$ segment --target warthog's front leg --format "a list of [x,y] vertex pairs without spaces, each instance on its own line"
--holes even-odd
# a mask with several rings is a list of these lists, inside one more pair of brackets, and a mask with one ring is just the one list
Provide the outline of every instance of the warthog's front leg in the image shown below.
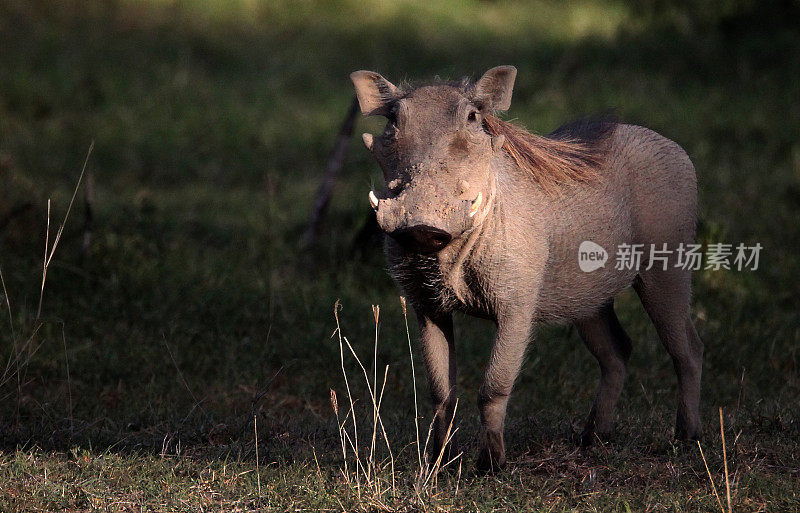
[[[440,455],[448,437],[448,430],[452,435],[455,402],[456,370],[452,316],[448,314],[429,316],[418,310],[417,317],[420,326],[422,347],[424,356],[434,411],[434,429],[433,446],[429,456],[432,461],[436,461]],[[450,456],[450,443],[444,452],[442,463],[446,463]]]
[[529,338],[532,318],[530,312],[524,312],[498,319],[498,332],[487,369],[484,383],[479,394],[479,407],[481,416],[482,432],[481,446],[477,463],[479,471],[492,472],[501,468],[506,461],[503,435],[507,404],[522,363]]

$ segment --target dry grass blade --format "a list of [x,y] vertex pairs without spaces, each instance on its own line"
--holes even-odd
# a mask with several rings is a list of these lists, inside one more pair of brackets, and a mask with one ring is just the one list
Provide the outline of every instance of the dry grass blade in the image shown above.
[[42,279],[40,289],[39,303],[38,304],[36,319],[40,318],[43,299],[43,293],[46,281],[47,272],[49,264],[48,252],[49,248],[50,220],[51,202],[48,198],[47,206],[46,229],[46,236],[44,252]]
[[258,492],[258,496],[261,497],[262,495],[260,473],[258,441],[257,414],[254,414],[254,440],[255,448],[256,466],[257,486]]
[[186,418],[190,416],[197,407],[199,407],[203,413],[204,416],[208,418],[208,414],[202,405],[202,401],[198,400],[188,383],[176,360],[175,359],[164,333],[162,333],[162,339],[174,366],[184,386],[194,402],[194,405],[187,415]]
[[407,313],[406,298],[401,295],[400,300],[405,324],[412,375],[412,387],[414,402],[414,417],[417,453],[419,469],[422,470],[422,452],[420,443],[419,426],[419,420],[418,403],[416,389],[416,378],[415,367],[408,323]]
[[331,404],[335,414],[337,422],[337,433],[340,439],[342,449],[343,459],[345,467],[345,474],[347,478],[346,468],[347,464],[346,450],[346,446],[345,441],[342,435],[342,427],[339,418],[338,401],[336,393],[334,389],[330,389],[330,396]]
[[41,341],[33,348],[32,344],[40,330],[42,323],[37,323],[34,327],[29,337],[21,345],[17,345],[16,340],[14,340],[14,347],[12,352],[9,356],[6,367],[3,374],[0,378],[0,388],[4,385],[16,375],[18,387],[18,394],[22,394],[19,389],[21,385],[23,372],[34,355],[43,343]]
[[699,439],[697,443],[701,456],[702,457],[707,474],[712,487],[712,490],[715,496],[720,509],[722,513],[725,513],[725,510],[722,504],[719,496],[712,476],[705,457]]
[[[334,307],[334,315],[336,323],[336,329],[335,333],[338,337],[338,341],[340,357],[340,363],[350,407],[350,411],[354,413],[354,405],[351,391],[344,362],[344,358],[343,337],[341,331],[339,316],[339,310],[341,307],[340,301],[336,300]],[[354,416],[353,424],[354,428],[354,442],[352,442],[357,464],[360,464],[358,448],[358,438],[357,423]],[[360,477],[357,468],[355,473],[356,481],[356,487],[360,492]],[[347,418],[341,425],[340,433],[346,434],[344,427]],[[348,460],[345,456],[345,462]]]
[[719,409],[720,429],[721,433],[725,480],[726,488],[726,496],[728,509],[728,513],[732,513],[731,495],[727,459],[726,444],[724,432],[723,411],[721,407]]
[[[3,292],[8,311],[12,346],[13,344],[16,349],[16,340],[17,340],[14,328],[13,315],[4,278],[1,267],[0,269],[0,283],[2,284]],[[6,367],[2,376],[0,379],[0,386],[2,386],[7,380],[8,373],[10,372],[11,366],[18,358],[18,351],[12,350],[9,355]]]
[[[451,443],[457,430],[453,430],[453,425],[458,406],[458,399],[456,399],[453,411],[453,415],[450,419],[445,435],[444,440],[433,464],[427,468],[420,488],[424,491],[430,482],[436,488],[439,473],[443,469],[461,457],[462,453],[458,454],[443,464],[442,463],[447,448]],[[431,427],[436,420],[434,415]],[[430,429],[429,436],[430,438]]]
[[88,162],[94,147],[94,141],[92,141],[87,152],[81,171],[63,220],[57,232],[51,248],[49,244],[50,224],[50,200],[48,200],[47,213],[47,218],[46,241],[45,247],[43,269],[39,300],[36,317],[37,321],[41,317],[41,313],[44,289],[46,281],[46,277],[48,269],[62,236],[63,232],[65,226],[84,176]]
[[[42,267],[42,275],[36,315],[30,334],[26,340],[20,344],[13,322],[13,314],[4,277],[0,271],[0,280],[2,286],[9,318],[12,346],[6,366],[0,379],[0,388],[16,377],[17,391],[17,403],[16,414],[19,421],[20,402],[22,398],[22,388],[28,365],[31,359],[44,342],[40,341],[35,345],[39,331],[42,326],[41,315],[48,270],[62,236],[78,191],[81,185],[94,145],[93,140],[89,147],[70,201],[52,244],[50,240],[51,208],[51,202],[48,198],[47,207],[45,243]],[[66,343],[62,324],[62,339],[66,361],[69,403],[70,432],[73,428],[71,379],[70,377]],[[0,399],[5,400],[7,396]]]
[[[398,495],[395,459],[386,427],[381,414],[388,381],[389,365],[384,366],[383,381],[377,382],[377,351],[379,316],[379,306],[373,306],[373,319],[375,323],[375,340],[373,344],[373,371],[371,376],[349,339],[342,334],[339,314],[340,304],[337,300],[334,309],[336,328],[332,336],[337,336],[340,350],[340,363],[350,406],[345,416],[340,416],[340,401],[335,390],[330,390],[330,400],[337,422],[337,429],[340,440],[343,462],[341,472],[347,485],[353,487],[356,496],[363,506],[379,510],[396,510]],[[454,419],[458,406],[458,399],[444,435],[444,444],[432,458],[428,458],[428,446],[437,417],[436,413],[429,427],[424,445],[420,443],[419,419],[416,389],[416,374],[413,361],[413,351],[410,339],[405,301],[401,298],[412,370],[417,456],[419,471],[410,483],[414,491],[414,507],[427,510],[426,499],[438,497],[438,477],[441,470],[459,460],[458,478],[460,483],[461,469],[461,453],[445,461],[446,449],[451,445],[455,434]],[[358,401],[354,399],[345,363],[345,349],[360,370],[364,386],[369,397],[373,424],[369,448],[363,447],[364,454],[359,453],[358,438],[358,415],[355,407]],[[379,436],[385,445],[389,456],[379,459]]]
[[376,410],[376,416],[378,420],[380,420],[381,429],[387,449],[389,453],[392,485],[393,494],[396,494],[395,471],[395,466],[394,457],[385,428],[379,414],[388,377],[389,366],[386,365],[381,389]]
[[[380,310],[378,305],[372,305],[372,309],[374,318],[375,329],[374,342],[373,365],[373,384],[370,393],[371,396],[377,388],[377,351],[378,339],[379,317]],[[374,473],[374,455],[377,438],[377,421],[378,407],[373,407],[373,428],[371,440],[369,460],[370,468]]]
[[[384,439],[393,462],[392,452],[382,419],[379,413],[379,410],[374,389],[371,387],[366,368],[361,361],[347,337],[342,337],[342,339],[362,371],[369,396],[372,404],[374,416],[376,422],[372,429],[376,430],[378,425],[380,426]],[[368,469],[374,469],[374,460],[373,453],[370,453],[370,458],[368,462]],[[368,479],[372,483],[373,474],[368,474]],[[355,414],[354,416],[354,426],[355,424]]]
[[9,317],[10,331],[12,336],[12,340],[16,340],[14,325],[13,320],[13,316],[9,298],[1,266],[0,269],[0,282],[2,286],[4,297]]

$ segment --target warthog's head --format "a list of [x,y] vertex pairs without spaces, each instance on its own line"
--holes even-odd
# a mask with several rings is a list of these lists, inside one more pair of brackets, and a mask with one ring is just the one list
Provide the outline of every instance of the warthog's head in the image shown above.
[[409,252],[436,253],[463,234],[483,221],[493,193],[493,178],[490,168],[491,158],[503,147],[503,136],[492,136],[484,128],[483,117],[495,110],[507,110],[510,104],[516,69],[511,66],[501,66],[489,70],[475,83],[429,85],[405,91],[397,87],[377,73],[370,71],[358,71],[351,74],[362,113],[366,115],[380,115],[389,119],[384,131],[379,137],[364,133],[363,139],[382,169],[386,186],[383,192],[370,191],[369,200],[376,213],[379,226]]

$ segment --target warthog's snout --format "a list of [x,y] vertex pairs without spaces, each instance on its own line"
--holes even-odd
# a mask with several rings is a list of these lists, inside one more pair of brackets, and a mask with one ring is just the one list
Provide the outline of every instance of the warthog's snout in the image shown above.
[[435,253],[443,249],[454,239],[473,227],[476,213],[484,206],[483,195],[479,192],[474,200],[448,200],[439,195],[419,194],[418,189],[416,194],[405,194],[399,198],[379,199],[371,190],[369,194],[369,203],[376,212],[376,218],[381,229],[407,251],[426,254]]
[[425,225],[415,225],[417,226],[399,229],[389,234],[393,238],[404,247],[413,252],[428,254],[437,252],[443,249],[452,240],[452,236],[446,231],[433,227]]

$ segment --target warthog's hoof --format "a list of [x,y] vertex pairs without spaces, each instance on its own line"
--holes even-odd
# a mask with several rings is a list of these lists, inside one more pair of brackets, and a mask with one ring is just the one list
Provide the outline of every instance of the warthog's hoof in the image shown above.
[[675,432],[675,439],[681,441],[698,441],[702,439],[702,430],[698,427],[689,428],[685,426],[680,425],[676,425]]
[[479,473],[483,474],[499,472],[505,466],[506,462],[504,443],[502,434],[497,432],[487,431],[482,435],[482,444],[476,466]]
[[594,426],[587,426],[582,432],[579,439],[579,443],[581,447],[586,448],[598,443],[602,444],[611,441],[617,432],[612,428],[602,431],[597,430]]
[[585,448],[589,447],[594,444],[595,440],[595,434],[594,430],[590,429],[585,429],[581,434],[579,439],[579,443],[580,447]]

